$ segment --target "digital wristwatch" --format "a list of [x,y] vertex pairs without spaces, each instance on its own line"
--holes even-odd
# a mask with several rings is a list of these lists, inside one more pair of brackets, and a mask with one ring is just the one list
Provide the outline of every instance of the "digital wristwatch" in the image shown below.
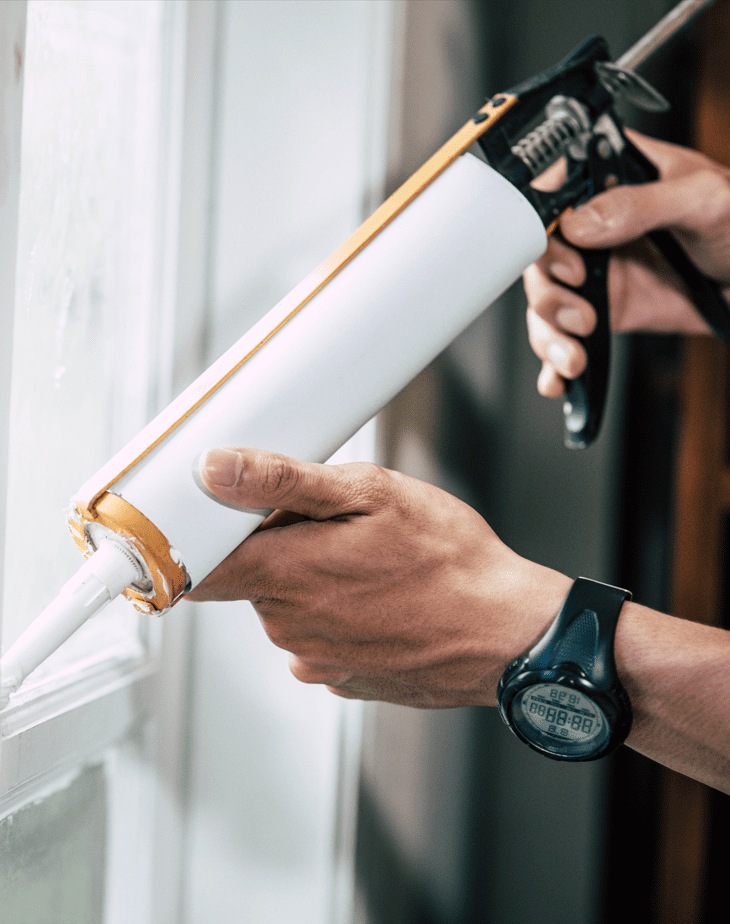
[[520,739],[536,751],[557,760],[586,761],[606,756],[625,740],[631,728],[632,716],[629,699],[618,678],[613,651],[615,630],[623,603],[632,597],[628,591],[584,578],[578,578],[574,583],[559,613],[543,637],[525,654],[513,661],[506,669],[499,683],[497,694],[500,714],[505,722]]

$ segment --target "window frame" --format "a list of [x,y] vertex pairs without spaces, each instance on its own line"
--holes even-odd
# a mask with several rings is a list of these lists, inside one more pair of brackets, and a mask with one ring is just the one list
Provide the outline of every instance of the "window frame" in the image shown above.
[[[138,639],[93,652],[56,674],[21,688],[0,716],[0,820],[64,788],[81,767],[103,764],[109,815],[105,856],[104,924],[172,924],[179,920],[182,827],[181,786],[183,667],[188,657],[189,639],[184,618],[164,632],[160,621],[140,614]],[[6,194],[0,207],[0,444],[5,447],[0,458],[0,583],[4,576],[9,465],[10,407],[20,205],[22,125],[28,0],[13,0],[0,4],[0,119],[5,140]],[[165,125],[159,130],[161,197],[151,208],[157,210],[155,298],[164,308],[154,319],[155,332],[167,346],[154,357],[155,375],[148,390],[150,414],[169,400],[172,386],[177,259],[186,74],[187,3],[161,0],[162,92],[167,102]]]
[[[176,924],[186,916],[183,870],[198,863],[186,839],[190,810],[185,755],[196,732],[184,707],[190,696],[196,614],[187,603],[169,617],[149,624],[148,636],[138,648],[113,651],[33,688],[30,684],[0,716],[0,819],[63,785],[76,768],[99,761],[107,770],[111,813],[104,923]],[[188,175],[209,175],[215,168],[215,104],[219,87],[220,17],[227,4],[221,0],[161,0],[175,22],[170,32],[168,53],[177,64],[171,87],[177,163],[166,173],[165,232],[159,255],[161,270],[159,285],[176,312],[159,321],[167,351],[156,359],[165,372],[151,404],[159,407],[200,372],[205,359],[206,311],[210,285],[212,182],[206,187],[189,182]],[[331,817],[321,823],[332,843],[328,921],[348,921],[353,903],[353,866],[357,780],[362,734],[360,704],[343,703],[338,736],[339,760],[332,766]],[[368,95],[367,129],[375,139],[368,144],[362,178],[366,212],[381,198],[387,172],[387,111],[392,89],[391,61],[397,2],[369,3],[372,35],[368,38],[377,54]],[[0,268],[13,267],[12,281],[0,279],[2,306],[14,305],[23,81],[15,90],[17,135],[13,164],[17,171],[14,206],[9,215],[14,232],[11,242],[0,236]],[[25,23],[26,0],[0,5],[0,44],[10,8],[19,23]],[[127,799],[140,821],[118,830],[113,819],[121,814],[120,800]],[[359,457],[374,456],[374,425],[360,435]],[[0,401],[9,394],[10,372],[8,362],[0,372]],[[0,513],[6,498],[7,468],[0,470]],[[3,311],[2,322],[12,334],[12,312]],[[0,221],[8,216],[8,199],[0,207]],[[133,737],[140,750],[125,756]],[[1,417],[7,447],[8,413]],[[11,334],[3,342],[8,353]]]

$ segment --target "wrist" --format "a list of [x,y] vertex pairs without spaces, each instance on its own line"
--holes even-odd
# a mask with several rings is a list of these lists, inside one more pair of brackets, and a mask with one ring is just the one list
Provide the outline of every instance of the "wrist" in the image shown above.
[[[724,692],[716,698],[725,710],[727,667],[730,657],[730,634],[720,629],[656,611],[634,602],[625,604],[616,632],[615,658],[619,676],[634,705],[635,723],[629,743],[638,746],[652,731],[652,726],[659,722],[667,729],[682,722],[684,707],[688,706],[699,688],[705,691],[713,687],[719,677]],[[699,675],[704,679],[701,685],[696,682]],[[681,701],[683,709],[677,708]]]
[[675,617],[633,603],[625,605],[617,627],[615,655],[619,676],[632,702],[634,724],[626,743],[644,755],[686,775],[726,792],[730,792],[730,724],[727,707],[730,697],[730,679],[727,668],[730,661],[730,633],[722,629]]
[[572,578],[547,567],[523,560],[524,566],[521,572],[521,589],[515,617],[519,632],[513,635],[504,651],[505,661],[504,665],[533,646],[536,641],[542,636],[559,611],[573,584]]
[[[484,686],[485,700],[482,704],[496,706],[496,692],[498,683],[507,665],[520,655],[529,650],[544,633],[557,614],[572,586],[572,579],[549,568],[515,556],[513,567],[502,572],[502,582],[498,592],[502,602],[497,611],[497,617],[492,620],[485,620],[482,625],[482,641],[489,654],[484,660],[490,667]],[[494,601],[495,593],[494,585],[490,584],[486,591],[489,600]]]

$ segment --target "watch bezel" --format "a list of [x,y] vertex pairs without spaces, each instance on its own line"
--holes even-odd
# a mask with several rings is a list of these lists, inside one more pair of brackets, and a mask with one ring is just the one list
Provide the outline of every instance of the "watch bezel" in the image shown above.
[[[505,673],[498,687],[498,706],[502,718],[519,739],[535,751],[553,759],[573,762],[594,760],[605,756],[622,744],[628,735],[632,722],[630,704],[626,694],[620,685],[607,690],[595,684],[580,667],[569,662],[539,669],[528,669],[528,658],[521,658]],[[514,700],[521,691],[540,684],[553,684],[578,691],[592,701],[601,711],[609,729],[609,735],[593,749],[583,754],[577,753],[575,748],[569,748],[567,740],[565,751],[549,748],[525,734],[522,726],[515,721],[513,714]]]

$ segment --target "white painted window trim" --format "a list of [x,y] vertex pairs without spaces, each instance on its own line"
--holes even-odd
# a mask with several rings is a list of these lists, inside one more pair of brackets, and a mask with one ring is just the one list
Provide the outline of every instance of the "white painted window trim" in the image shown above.
[[[65,714],[89,705],[92,700],[107,700],[110,712],[118,708],[119,698],[113,695],[125,686],[144,681],[158,669],[162,626],[145,616],[140,620],[139,641],[130,641],[96,652],[46,681],[22,689],[10,707],[0,715],[3,755],[0,765],[0,797],[11,788],[28,782],[20,763],[13,772],[6,770],[12,741],[40,724],[55,723]],[[167,150],[161,152],[161,161],[166,167],[161,173],[167,184],[160,192],[163,218],[158,235],[156,299],[163,308],[155,319],[156,337],[164,345],[148,363],[155,372],[149,388],[152,414],[161,403],[169,400],[172,382],[179,212],[181,147],[183,110],[186,4],[164,0],[165,34],[170,40],[167,74],[168,124],[161,134]],[[12,351],[12,318],[15,295],[14,286],[17,236],[22,98],[22,83],[20,79],[13,88],[12,109],[6,104],[7,133],[14,143],[8,154],[14,193],[7,197],[1,215],[3,231],[0,247],[1,290],[3,326],[10,326],[10,336],[3,339],[3,349]],[[60,746],[55,764],[65,763],[75,755],[79,760],[83,752],[70,739]],[[11,4],[18,33],[24,25],[26,3]],[[9,400],[9,362],[3,364],[1,387],[3,402]],[[1,504],[5,504],[7,478],[2,481]],[[7,444],[8,414],[2,417]],[[109,728],[120,726],[109,714]]]
[[[97,762],[109,763],[112,816],[123,809],[118,802],[130,790],[149,811],[149,837],[143,846],[127,842],[113,829],[110,851],[104,924],[180,924],[181,882],[185,859],[184,771],[181,756],[187,732],[182,706],[188,682],[189,619],[174,615],[151,626],[139,645],[104,653],[20,697],[0,718],[0,819],[62,782],[81,765]],[[191,202],[180,199],[180,188],[185,189],[186,157],[210,159],[213,133],[205,103],[215,91],[214,44],[195,40],[187,23],[192,14],[214,26],[218,2],[210,0],[165,0],[169,15],[175,17],[171,53],[178,82],[170,88],[172,139],[198,125],[201,135],[188,134],[171,153],[165,196],[165,228],[156,257],[160,269],[159,290],[167,307],[158,325],[159,341],[166,345],[156,360],[162,374],[154,390],[153,405],[166,403],[174,380],[176,390],[203,355],[185,356],[179,329],[205,321],[195,314],[204,303],[209,201]],[[11,351],[13,299],[18,208],[22,83],[7,84],[8,61],[15,61],[14,52],[6,53],[6,23],[15,23],[16,32],[25,21],[26,0],[3,0],[0,16],[0,50],[10,157],[10,194],[0,206],[0,334],[5,333],[0,350]],[[404,4],[401,0],[373,4],[371,40],[379,61],[372,71],[370,123],[373,128],[368,152],[366,214],[382,199],[389,163],[382,125],[398,80]],[[342,715],[340,789],[333,797],[333,891],[329,924],[344,924],[351,918],[357,778],[361,744],[361,712],[353,708]],[[133,727],[149,724],[154,731],[149,743],[147,778],[139,767],[132,769],[113,749]],[[198,53],[209,56],[203,72],[214,86],[201,87],[183,79],[185,58]],[[0,367],[0,409],[9,392],[10,363]],[[198,229],[187,242],[176,238],[181,218],[183,226]],[[374,447],[374,424],[361,438]],[[4,455],[0,463],[0,488],[6,484]],[[7,446],[7,412],[0,417]],[[0,514],[4,514],[5,491],[0,489]],[[190,222],[190,209],[197,209],[195,220]]]
[[0,447],[4,447],[0,455],[0,573],[0,584],[3,580],[7,497],[9,428],[10,390],[12,363],[20,182],[21,141],[26,10],[26,0],[14,0],[3,4],[0,10],[0,189],[2,193],[0,197]]
[[[179,863],[179,825],[159,824],[160,780],[155,764],[170,735],[169,723],[156,720],[158,705],[165,705],[162,720],[179,713],[181,684],[173,689],[173,704],[159,686],[163,631],[161,621],[141,616],[139,637],[94,653],[44,682],[29,685],[0,716],[0,819],[62,787],[84,766],[103,763],[107,773],[109,808],[104,924],[175,924],[179,893]],[[0,201],[0,447],[0,582],[3,568],[8,464],[9,409],[19,209],[26,0],[5,0],[0,6],[0,149],[0,169],[5,195]],[[166,128],[161,134],[168,150],[162,151],[162,222],[157,237],[155,297],[163,307],[155,322],[154,338],[164,345],[154,356],[155,379],[150,387],[150,414],[169,400],[172,386],[185,79],[187,1],[163,0],[167,47]],[[145,756],[126,759],[118,747],[132,731],[143,730]],[[167,678],[186,657],[186,643],[166,644]],[[171,912],[163,918],[156,910],[167,907]],[[133,816],[131,826],[116,823]]]

